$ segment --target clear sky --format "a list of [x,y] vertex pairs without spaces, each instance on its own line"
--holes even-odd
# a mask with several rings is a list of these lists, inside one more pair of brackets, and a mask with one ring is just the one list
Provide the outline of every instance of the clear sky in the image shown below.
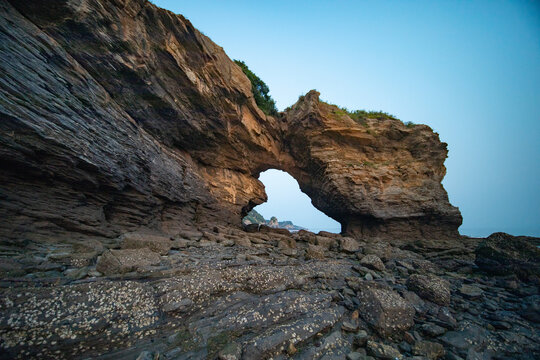
[[[536,1],[288,1],[218,1],[200,0],[187,2],[154,0],[154,4],[184,15],[200,30],[225,49],[230,58],[242,60],[268,84],[279,109],[289,106],[310,89],[317,89],[324,100],[352,109],[383,110],[403,120],[430,125],[448,145],[447,176],[443,182],[452,204],[460,208],[465,221],[459,231],[463,234],[481,236],[497,231],[540,236],[540,2]],[[290,204],[302,198],[290,192]],[[318,221],[299,225],[317,226]],[[265,214],[284,219],[279,213]],[[268,189],[274,184],[265,182]]]

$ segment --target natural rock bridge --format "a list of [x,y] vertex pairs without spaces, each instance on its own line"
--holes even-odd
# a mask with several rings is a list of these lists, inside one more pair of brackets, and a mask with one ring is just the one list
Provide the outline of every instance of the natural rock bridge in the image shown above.
[[407,126],[392,118],[353,120],[338,107],[321,102],[316,91],[311,91],[290,108],[276,117],[266,116],[255,104],[249,80],[216,44],[196,30],[187,19],[156,7],[145,1],[107,1],[98,6],[96,2],[55,1],[53,6],[48,2],[22,2],[2,3],[2,17],[0,157],[2,192],[1,212],[4,219],[0,234],[11,239],[61,237],[77,238],[96,237],[113,238],[126,231],[147,227],[171,233],[186,224],[209,222],[239,224],[243,214],[266,199],[263,186],[257,179],[259,173],[269,168],[283,169],[295,178],[317,208],[341,223],[344,232],[368,238],[386,238],[397,234],[404,239],[456,236],[461,217],[458,209],[450,205],[441,181],[445,174],[446,145],[425,125]]

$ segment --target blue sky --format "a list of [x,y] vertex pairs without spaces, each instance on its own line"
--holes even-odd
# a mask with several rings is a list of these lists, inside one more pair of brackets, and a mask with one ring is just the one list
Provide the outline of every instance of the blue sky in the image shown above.
[[[384,110],[403,120],[430,125],[449,146],[448,171],[444,183],[452,204],[459,207],[464,216],[461,234],[484,236],[496,231],[540,236],[540,73],[540,2],[530,1],[273,1],[269,2],[200,0],[192,2],[154,0],[155,4],[185,16],[200,30],[225,49],[230,58],[242,60],[268,84],[280,110],[288,106],[311,89],[317,89],[324,100],[352,109]],[[291,190],[287,195],[290,204],[302,198]],[[278,211],[282,204],[277,204],[266,216],[275,215],[282,219]],[[267,188],[282,186],[270,177]],[[317,220],[302,226],[315,227],[322,222]],[[311,210],[307,204],[302,214]]]

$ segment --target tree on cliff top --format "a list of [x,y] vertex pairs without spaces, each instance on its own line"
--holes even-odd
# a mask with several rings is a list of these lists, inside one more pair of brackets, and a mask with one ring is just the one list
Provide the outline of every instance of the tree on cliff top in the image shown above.
[[244,62],[239,60],[233,60],[239,66],[240,66],[244,73],[249,79],[252,85],[252,91],[254,95],[255,100],[258,106],[265,114],[270,115],[277,115],[277,110],[275,102],[269,94],[269,89],[267,85],[256,75],[252,72]]

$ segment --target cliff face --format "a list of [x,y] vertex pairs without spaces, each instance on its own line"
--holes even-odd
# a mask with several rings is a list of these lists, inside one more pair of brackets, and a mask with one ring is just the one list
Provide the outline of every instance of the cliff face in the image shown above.
[[458,236],[457,229],[461,223],[461,216],[458,209],[450,205],[447,194],[441,184],[446,170],[443,164],[447,156],[446,146],[428,126],[422,125],[405,126],[401,121],[389,118],[354,120],[344,111],[335,106],[319,101],[317,92],[311,91],[289,110],[285,115],[288,128],[283,140],[294,160],[293,167],[285,169],[297,178],[303,191],[310,196],[315,206],[341,223],[344,232],[370,238],[434,238]]
[[262,185],[257,179],[260,172],[270,168],[283,169],[295,177],[315,206],[341,223],[345,232],[369,238],[402,237],[407,238],[454,237],[462,220],[458,210],[450,205],[441,183],[445,170],[446,147],[427,126],[420,125],[409,128],[398,121],[369,119],[361,125],[333,106],[319,102],[317,92],[311,92],[278,118],[264,115],[255,104],[249,81],[218,45],[197,31],[186,19],[141,0],[56,0],[0,3],[0,182],[1,237],[16,242],[23,240],[48,241],[116,238],[120,233],[144,227],[175,234],[181,227],[215,223],[239,224],[243,215],[267,198]]

